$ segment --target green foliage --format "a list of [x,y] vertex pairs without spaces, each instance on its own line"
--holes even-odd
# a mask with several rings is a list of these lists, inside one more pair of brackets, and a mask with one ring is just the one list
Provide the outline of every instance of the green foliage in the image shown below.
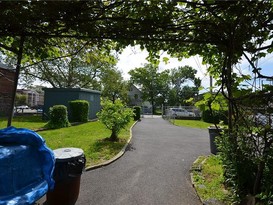
[[225,189],[224,184],[224,175],[223,177],[224,170],[222,164],[221,158],[216,155],[212,155],[208,157],[201,156],[196,160],[192,167],[193,178],[194,186],[199,196],[204,202],[208,201],[212,199],[222,202],[226,202],[222,204],[231,204],[230,200],[229,199],[229,192]]
[[133,110],[129,108],[125,108],[121,101],[120,100],[116,100],[114,104],[112,101],[106,100],[102,102],[102,109],[97,115],[100,121],[105,125],[107,129],[111,130],[112,134],[111,133],[110,140],[113,141],[117,141],[118,139],[118,135],[122,129],[126,127],[126,126],[130,121],[131,117],[133,117]]
[[212,110],[214,111],[208,110],[204,110],[202,113],[202,120],[205,122],[209,123],[218,124],[222,121],[225,124],[227,124],[227,115],[228,115],[227,111],[218,111]]
[[[188,105],[190,104],[186,101],[191,98],[194,99],[195,97],[199,92],[198,88],[199,88],[201,84],[201,80],[200,79],[196,77],[197,70],[193,68],[190,66],[182,66],[180,67],[171,69],[170,74],[170,80],[171,84],[170,86],[171,88],[170,97],[168,100],[168,104],[171,105]],[[189,84],[193,84],[190,87]]]
[[128,100],[128,86],[126,82],[124,80],[120,71],[115,68],[111,68],[104,71],[101,75],[102,91],[101,95],[102,97],[112,101],[113,102],[115,102],[116,99],[119,99],[125,102]]
[[204,122],[212,123],[217,124],[221,121],[223,121],[225,125],[226,124],[228,123],[227,101],[224,97],[224,96],[218,93],[214,94],[209,93],[205,93],[204,95],[203,93],[203,99],[202,99],[195,103],[195,106],[199,107],[200,110],[202,110],[202,118]]
[[[272,173],[273,167],[273,152],[272,141],[273,143],[272,130],[269,128],[263,128],[253,122],[248,122],[250,127],[248,127],[242,123],[237,129],[232,132],[232,136],[229,135],[227,131],[220,137],[217,138],[217,143],[220,154],[223,160],[223,165],[225,169],[224,175],[226,180],[226,184],[231,190],[235,196],[234,200],[240,201],[246,197],[244,196],[253,196],[256,202],[262,202],[262,204],[271,204],[273,201],[272,195],[273,185]],[[236,138],[236,143],[234,142]]]
[[68,118],[67,107],[63,105],[54,105],[52,108],[51,106],[49,111],[50,117],[50,121],[44,126],[51,129],[55,129],[65,127],[69,127],[70,125]]
[[[260,140],[255,140],[247,119],[240,119],[246,114],[240,111],[240,105],[244,96],[238,97],[238,91],[245,77],[234,70],[234,66],[245,57],[252,67],[255,74],[260,77],[264,77],[255,65],[256,60],[264,56],[266,52],[273,52],[272,45],[273,32],[272,28],[273,12],[273,0],[255,1],[185,1],[177,3],[177,1],[133,1],[126,1],[74,1],[0,1],[0,29],[1,38],[0,51],[5,56],[9,56],[10,52],[15,53],[18,61],[20,55],[19,48],[21,36],[25,36],[24,48],[20,50],[24,52],[22,63],[28,65],[49,57],[59,58],[63,46],[56,44],[56,38],[71,37],[92,39],[94,44],[99,45],[107,39],[113,39],[118,41],[116,48],[120,49],[130,44],[132,45],[139,44],[142,49],[146,48],[149,52],[153,65],[158,66],[159,51],[164,50],[173,56],[181,58],[197,54],[203,57],[203,63],[209,64],[209,73],[216,81],[215,85],[219,87],[226,100],[229,110],[228,127],[229,131],[231,154],[227,153],[226,157],[231,163],[231,168],[235,170],[247,170],[258,165],[248,160],[253,153],[263,153],[264,156],[256,170],[260,169],[270,159],[271,149],[268,145],[271,141],[272,135],[266,128],[257,134],[265,146],[261,146],[266,152],[259,150],[251,151],[250,147],[243,148],[243,139],[250,139],[259,145]],[[254,191],[248,190],[248,185],[254,182],[238,183],[232,183],[241,197],[251,191],[256,197],[260,194],[263,199],[270,196],[272,189],[266,182],[271,182],[268,173],[272,172],[272,167],[265,166],[260,176],[256,175],[256,187]],[[157,101],[166,99],[159,91],[164,90],[165,94],[168,87],[163,79],[161,86],[153,84],[156,71],[145,74],[149,81],[147,89],[152,105]],[[223,110],[224,106],[220,104],[213,104],[216,98],[209,99],[203,106],[211,110]],[[244,178],[244,173],[237,171],[237,178]],[[176,92],[172,92],[172,98],[176,97]],[[257,106],[266,107],[265,103]],[[243,130],[248,127],[248,132]],[[250,175],[250,180],[255,179]],[[249,102],[253,101],[250,97]]]
[[219,123],[219,119],[209,110],[204,110],[202,113],[202,119],[204,122],[217,124]]
[[156,102],[161,101],[161,105],[162,104],[162,100],[167,97],[166,96],[168,89],[168,83],[169,79],[167,71],[161,72],[158,71],[158,66],[157,66],[153,64],[145,64],[144,67],[137,68],[130,71],[129,72],[130,76],[131,74],[130,81],[133,83],[141,87],[142,97],[143,101],[148,100],[152,105],[153,108],[156,103]]
[[80,87],[100,90],[103,82],[101,82],[102,75],[113,67],[117,62],[116,58],[107,52],[107,45],[98,47],[99,46],[89,45],[85,40],[62,38],[64,39],[55,39],[51,41],[47,47],[52,50],[47,57],[42,59],[43,60],[32,58],[36,61],[31,63],[27,60],[21,64],[27,68],[22,69],[21,75],[22,81],[34,81],[38,79],[43,82],[49,83],[52,87],[65,88],[71,88]]
[[71,122],[87,122],[88,120],[89,106],[89,102],[85,100],[73,100],[75,101],[70,101],[69,104],[71,115]]
[[140,120],[141,112],[141,107],[139,106],[135,106],[133,107],[134,111],[133,109],[134,115],[134,119],[135,121]]
[[[130,81],[140,86],[143,95],[143,99],[149,101],[153,105],[160,105],[164,104],[173,105],[187,105],[189,104],[186,100],[192,97],[193,98],[199,93],[198,88],[201,84],[201,80],[195,76],[198,71],[189,66],[185,66],[172,69],[159,72],[159,66],[151,63],[149,64],[145,64],[144,67],[134,69],[129,72],[131,76]],[[193,84],[193,86],[189,86],[189,84]]]

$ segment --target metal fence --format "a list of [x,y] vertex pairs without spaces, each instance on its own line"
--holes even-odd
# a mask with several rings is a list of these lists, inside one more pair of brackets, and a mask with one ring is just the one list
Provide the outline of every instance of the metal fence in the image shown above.
[[[140,106],[141,108],[141,117],[143,118],[145,117],[160,116],[164,119],[166,120],[183,119],[201,119],[201,112],[197,107],[193,106],[157,106],[153,108],[152,106]],[[132,106],[128,106],[132,108],[134,107]],[[155,113],[153,113],[153,110],[155,110]]]

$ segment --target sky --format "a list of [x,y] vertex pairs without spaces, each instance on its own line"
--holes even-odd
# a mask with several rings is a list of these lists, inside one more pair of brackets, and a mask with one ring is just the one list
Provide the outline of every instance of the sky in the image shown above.
[[[119,60],[117,66],[123,73],[124,79],[129,80],[130,76],[127,72],[131,70],[138,67],[142,67],[145,63],[149,63],[146,59],[148,55],[147,51],[143,51],[137,46],[133,47],[129,46],[119,55]],[[197,70],[197,75],[202,81],[201,85],[205,88],[209,88],[209,76],[207,72],[208,65],[203,65],[201,56],[194,56],[189,58],[185,58],[180,61],[176,58],[170,58],[167,54],[162,52],[161,54],[161,58],[166,57],[170,59],[167,65],[162,61],[159,65],[159,70],[169,69],[187,65],[192,67]],[[273,54],[272,54],[260,59],[257,63],[258,67],[262,67],[262,74],[269,75],[273,76]],[[241,62],[236,66],[242,73],[246,75],[248,74],[253,76],[252,69],[246,59],[243,58]],[[259,87],[263,83],[267,83],[269,82],[263,81],[264,82],[256,80],[256,86]],[[253,85],[253,81],[247,83],[250,85]]]
[[[129,80],[130,76],[128,73],[131,70],[135,68],[142,67],[145,63],[149,63],[146,59],[148,56],[148,52],[144,50],[145,51],[141,51],[139,47],[137,46],[134,47],[128,46],[122,53],[119,57],[119,62],[118,60],[117,66],[123,73],[123,77],[127,80]],[[169,62],[166,64],[165,62],[161,61],[159,65],[159,71],[161,71],[167,69],[176,68],[180,66],[185,66],[187,65],[192,67],[196,69],[197,71],[197,75],[201,80],[202,78],[203,85],[209,85],[209,79],[208,75],[206,75],[207,66],[206,65],[202,65],[202,60],[203,59],[198,56],[196,56],[189,58],[182,59],[182,61],[180,61],[176,58],[172,58],[165,53],[163,51],[160,56],[161,56],[161,60],[164,56],[169,58]]]

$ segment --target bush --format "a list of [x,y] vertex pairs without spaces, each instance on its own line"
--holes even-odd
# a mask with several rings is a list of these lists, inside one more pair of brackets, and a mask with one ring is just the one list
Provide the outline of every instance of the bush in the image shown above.
[[218,124],[219,123],[219,119],[216,118],[210,110],[204,110],[202,113],[202,120],[205,122],[210,123],[214,123]]
[[141,108],[142,107],[136,106],[132,107],[134,108],[134,111],[133,111],[135,115],[134,114],[134,119],[135,121],[140,120]]
[[228,120],[227,119],[227,111],[212,111],[212,112],[209,110],[204,110],[202,113],[202,119],[203,121],[208,123],[219,124],[220,121],[223,121],[225,125],[226,123],[227,125]]
[[71,117],[71,121],[74,122],[87,122],[88,120],[89,102],[85,100],[74,100],[69,102]]
[[273,164],[273,148],[272,131],[266,127],[256,126],[254,122],[249,121],[248,124],[250,127],[241,124],[233,130],[232,134],[225,133],[220,137],[218,137],[216,141],[218,146],[225,170],[224,175],[227,187],[232,191],[236,201],[246,200],[252,198],[261,204],[273,204],[273,180],[272,176]]
[[68,118],[67,107],[63,105],[54,105],[52,108],[51,106],[49,112],[50,116],[50,120],[45,126],[45,127],[53,129],[65,127],[69,127],[70,125]]
[[105,125],[107,129],[111,130],[111,135],[109,139],[112,141],[117,141],[118,139],[118,135],[122,129],[126,127],[126,126],[130,121],[134,114],[133,115],[133,110],[129,108],[125,108],[121,101],[120,100],[116,100],[114,104],[112,101],[107,100],[103,102],[102,103],[102,108],[103,108],[97,115],[100,121]]

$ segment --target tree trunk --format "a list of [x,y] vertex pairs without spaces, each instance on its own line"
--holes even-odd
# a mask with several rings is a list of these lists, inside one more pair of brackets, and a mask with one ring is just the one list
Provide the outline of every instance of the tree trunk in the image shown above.
[[13,117],[15,101],[17,88],[18,82],[21,66],[22,57],[23,53],[23,49],[25,38],[24,36],[21,36],[20,40],[20,44],[19,49],[17,55],[17,60],[15,76],[14,81],[12,96],[10,107],[8,120],[7,125],[7,127],[11,126],[12,119]]
[[112,131],[110,138],[110,141],[117,141],[118,140],[118,136],[116,130],[116,129],[113,128]]

